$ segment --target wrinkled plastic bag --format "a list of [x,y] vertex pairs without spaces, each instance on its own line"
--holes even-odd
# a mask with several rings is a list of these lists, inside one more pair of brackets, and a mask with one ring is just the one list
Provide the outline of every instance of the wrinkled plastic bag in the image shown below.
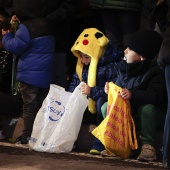
[[54,84],[50,85],[50,89],[48,94],[43,103],[42,106],[38,112],[34,122],[33,129],[29,143],[30,148],[36,151],[42,152],[57,153],[67,153],[71,151],[76,140],[80,129],[84,112],[88,104],[87,96],[81,93],[80,88],[81,83],[76,88],[73,93],[67,92],[61,87]]

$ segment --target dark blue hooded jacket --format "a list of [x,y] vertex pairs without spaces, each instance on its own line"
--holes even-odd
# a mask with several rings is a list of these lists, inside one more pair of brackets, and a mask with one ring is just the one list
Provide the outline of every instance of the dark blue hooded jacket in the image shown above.
[[[106,82],[111,82],[111,81],[115,82],[118,72],[120,66],[119,62],[121,58],[122,58],[124,54],[123,50],[121,50],[115,46],[111,45],[111,43],[109,43],[106,51],[104,55],[99,60],[99,62],[97,68],[96,82],[96,86],[92,87],[91,90],[89,97],[96,101],[101,97],[104,95],[105,95],[104,88]],[[69,91],[72,92],[73,92],[75,88],[79,85],[80,81],[76,72],[73,76],[72,81],[69,86]],[[88,66],[84,66],[83,68],[82,77],[82,81],[86,83],[87,83],[88,73]]]
[[[19,24],[18,28],[15,34],[11,33],[6,33],[3,38],[2,43],[5,49],[9,52],[16,55],[18,59],[17,74],[17,79],[18,81],[38,87],[43,88],[49,88],[49,84],[53,83],[53,65],[54,57],[56,56],[55,51],[55,40],[52,34],[52,28],[51,23],[48,19],[39,17],[35,15],[33,18],[28,19],[28,12],[27,14],[24,21]],[[24,14],[23,16],[22,20],[24,18]]]

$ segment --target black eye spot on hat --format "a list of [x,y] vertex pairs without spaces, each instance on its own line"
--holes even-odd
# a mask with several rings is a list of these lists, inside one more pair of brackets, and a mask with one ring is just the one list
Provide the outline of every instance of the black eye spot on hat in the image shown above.
[[84,37],[88,37],[90,35],[86,34],[85,33]]
[[95,34],[95,36],[97,39],[102,37],[104,35],[102,33],[98,32]]

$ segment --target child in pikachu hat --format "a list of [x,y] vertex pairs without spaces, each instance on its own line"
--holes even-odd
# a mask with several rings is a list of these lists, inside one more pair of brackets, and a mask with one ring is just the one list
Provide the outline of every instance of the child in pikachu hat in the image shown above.
[[88,29],[84,29],[75,42],[71,49],[71,51],[77,59],[76,72],[73,76],[72,80],[69,86],[69,90],[67,91],[73,92],[76,86],[81,82],[86,82],[82,85],[81,89],[82,93],[87,95],[89,100],[88,110],[87,108],[84,115],[84,121],[87,121],[89,123],[95,123],[96,125],[96,114],[94,117],[94,113],[96,113],[96,103],[99,98],[104,95],[104,88],[105,82],[109,81],[115,81],[116,77],[117,77],[117,73],[119,66],[119,61],[123,55],[123,51],[119,50],[117,46],[112,45],[108,38],[100,31],[98,29],[94,28],[86,28]]

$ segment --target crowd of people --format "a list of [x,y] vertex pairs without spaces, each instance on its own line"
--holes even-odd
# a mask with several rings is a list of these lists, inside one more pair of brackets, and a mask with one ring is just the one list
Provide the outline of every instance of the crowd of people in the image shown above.
[[[1,12],[0,17],[1,38],[0,47],[0,114],[4,116],[23,116],[24,122],[24,128],[21,136],[15,142],[22,144],[28,144],[32,131],[34,122],[36,115],[49,91],[50,84],[55,84],[63,87],[68,91],[72,93],[81,81],[85,82],[81,87],[82,93],[88,96],[89,104],[84,114],[83,123],[94,124],[98,126],[104,119],[103,114],[106,112],[109,88],[108,83],[112,82],[121,87],[120,96],[125,100],[129,100],[131,105],[132,115],[135,122],[136,128],[140,133],[140,140],[142,144],[141,151],[137,158],[139,161],[155,161],[157,158],[155,147],[155,137],[158,130],[164,130],[163,139],[163,164],[165,168],[170,168],[170,128],[169,124],[170,120],[170,55],[170,27],[170,0],[133,0],[129,1],[125,0],[117,1],[112,0],[108,1],[103,0],[101,1],[93,0],[89,1],[67,0],[38,0],[34,1],[26,0],[5,0],[0,3]],[[105,148],[103,144],[96,138],[90,153],[93,154],[100,154]],[[80,11],[81,3],[85,3],[87,8]],[[1,125],[0,129],[3,133],[3,128]]]

